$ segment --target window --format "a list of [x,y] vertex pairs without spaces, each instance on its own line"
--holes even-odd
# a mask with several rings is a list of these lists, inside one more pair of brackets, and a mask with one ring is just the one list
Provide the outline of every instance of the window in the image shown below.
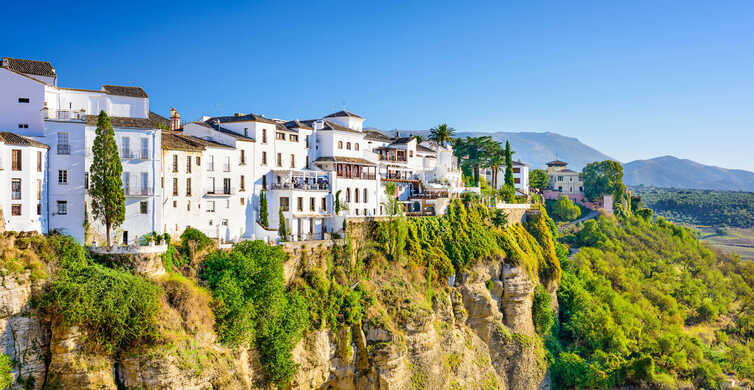
[[207,169],[209,171],[214,171],[214,157],[215,156],[211,155],[209,157],[209,163]]
[[244,165],[246,164],[245,160],[245,150],[240,150],[240,165]]
[[343,147],[343,143],[342,141],[338,141],[338,149],[342,149]]
[[121,152],[122,157],[126,158],[130,158],[131,157],[130,148],[130,138],[128,137],[123,137],[122,140],[122,154]]
[[351,192],[350,188],[347,188],[346,193],[346,202],[349,202],[350,204],[351,198]]
[[187,211],[190,211],[191,209],[191,203],[189,199],[187,202]]
[[192,171],[192,158],[191,156],[187,156],[186,172],[189,173],[193,172]]
[[358,203],[359,201],[359,199],[360,191],[357,189],[354,190],[355,203]]
[[223,180],[224,194],[231,194],[231,179],[229,178],[224,178]]
[[315,203],[315,199],[316,198],[312,197],[310,199],[310,211],[315,211],[316,207]]
[[283,211],[288,211],[289,209],[289,198],[287,197],[281,197],[280,200],[280,209]]
[[291,157],[290,162],[291,160],[290,166],[291,168],[295,168],[295,155],[293,154],[291,154]]
[[58,170],[58,184],[64,185],[68,184],[68,171],[66,170]]
[[278,167],[281,167],[282,165],[282,155],[281,153],[277,153],[277,162],[276,162]]
[[42,153],[41,151],[37,151],[37,172],[42,172]]
[[173,178],[172,181],[172,195],[174,196],[178,196],[178,178]]
[[197,156],[196,159],[196,165],[199,166],[201,165],[201,157]]
[[245,204],[245,198],[241,197],[240,200],[240,204],[243,205]]
[[141,201],[140,204],[140,214],[148,214],[148,202],[146,201]]
[[297,210],[299,211],[303,211],[303,197],[298,197],[297,200]]
[[37,215],[41,215],[42,213],[42,205],[43,204],[39,203],[37,205]]
[[248,128],[244,128],[244,136],[247,137],[248,137]]
[[346,148],[347,150],[351,150],[351,143],[349,142],[346,143]]
[[413,151],[409,151],[409,157],[413,157]]
[[321,210],[322,212],[326,212],[327,210],[327,201],[326,197],[322,197],[321,200]]
[[177,208],[177,202],[175,199],[173,202],[173,207],[176,208]]
[[187,178],[186,181],[186,196],[190,196],[192,195],[192,191],[191,178]]
[[285,133],[280,132],[276,132],[276,139],[279,140],[283,140],[284,142],[285,138],[286,140]]
[[557,179],[559,181],[563,181],[563,176],[558,176]]
[[18,124],[18,128],[23,129],[25,129],[29,127],[29,125],[28,124],[20,123]]
[[365,187],[363,190],[363,202],[366,203],[367,203],[367,190]]
[[245,177],[246,176],[242,175],[240,177],[240,186],[239,191],[245,191]]
[[38,179],[37,182],[37,200],[41,200],[42,198],[42,180]]
[[357,152],[358,151],[360,150],[359,145],[358,143],[355,143],[354,148]]
[[89,189],[89,174],[87,171],[84,175],[84,185],[85,189]]
[[262,159],[261,164],[263,165],[267,165],[267,155],[266,151],[262,151],[261,157]]
[[307,156],[309,155],[305,156],[305,165],[306,169],[309,169],[310,167],[309,160],[309,156]]
[[262,129],[262,143],[266,144],[267,142],[267,133],[266,129]]
[[177,173],[178,171],[178,156],[177,154],[173,154],[172,168],[172,172]]
[[22,196],[22,192],[21,179],[12,179],[11,182],[11,199],[16,200],[20,200]]
[[225,157],[224,166],[224,172],[230,172],[230,157],[228,156]]
[[360,215],[360,210],[358,209],[355,210],[356,214],[356,215]]
[[513,172],[515,173],[519,173],[521,172],[521,168],[513,168]]
[[23,98],[19,97],[18,99],[18,103],[30,103],[30,99],[28,98]]
[[208,204],[207,211],[210,212],[215,212],[215,201],[209,201]]
[[310,146],[310,135],[306,135],[305,138],[305,142],[306,148],[309,148]]
[[298,135],[294,135],[293,134],[289,135],[289,141],[294,142],[298,142],[299,138]]
[[262,178],[262,189],[266,190],[267,188],[267,182],[266,175],[263,175]]
[[14,216],[21,216],[21,204],[13,204],[11,207],[11,215]]
[[22,157],[21,150],[19,149],[13,149],[12,152],[12,170],[17,171],[23,170],[22,169]]
[[140,140],[141,145],[140,152],[140,159],[145,160],[147,160],[149,156],[149,139],[147,138],[142,137]]
[[67,201],[56,201],[56,205],[57,215],[67,215]]

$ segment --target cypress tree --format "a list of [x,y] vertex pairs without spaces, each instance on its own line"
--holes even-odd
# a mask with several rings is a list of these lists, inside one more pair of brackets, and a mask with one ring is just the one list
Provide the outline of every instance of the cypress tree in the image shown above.
[[286,241],[288,233],[286,225],[285,218],[282,209],[283,208],[279,209],[279,233],[281,240],[282,241]]
[[506,166],[505,175],[505,184],[515,188],[515,183],[513,175],[513,169],[512,154],[509,141],[506,141],[505,152],[505,162]]
[[266,191],[262,191],[260,194],[260,214],[259,218],[262,225],[266,228],[268,227],[268,217],[269,219],[268,205]]
[[105,112],[101,111],[99,115],[94,142],[92,147],[93,159],[89,169],[91,185],[89,191],[92,201],[92,213],[95,218],[101,220],[104,224],[106,229],[107,245],[111,246],[111,229],[118,226],[125,220],[125,196],[121,177],[122,173],[122,167],[110,119]]

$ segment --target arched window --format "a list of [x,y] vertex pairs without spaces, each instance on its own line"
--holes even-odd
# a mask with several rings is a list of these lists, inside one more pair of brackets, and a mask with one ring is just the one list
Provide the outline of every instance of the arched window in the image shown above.
[[367,190],[365,187],[363,190],[363,202],[366,203],[367,203]]
[[359,190],[357,189],[355,189],[354,193],[355,199],[355,203],[358,203],[359,201]]
[[355,143],[355,150],[358,151],[359,151],[359,144],[357,143]]
[[347,150],[351,150],[351,143],[349,142],[346,143],[346,148]]
[[350,202],[351,196],[351,192],[350,188],[347,188],[346,191],[346,202]]
[[338,149],[342,149],[343,147],[343,143],[342,141],[338,141]]

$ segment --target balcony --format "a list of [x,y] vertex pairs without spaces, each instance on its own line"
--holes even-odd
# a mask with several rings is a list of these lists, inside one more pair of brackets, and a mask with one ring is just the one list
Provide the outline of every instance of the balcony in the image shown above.
[[387,173],[381,175],[384,180],[415,180],[414,176],[411,172],[401,171],[388,171]]
[[67,110],[60,110],[50,111],[46,109],[43,109],[44,115],[44,119],[59,120],[80,120],[82,121],[86,119],[86,114],[85,110],[79,110],[77,111],[69,109]]
[[375,173],[371,173],[363,172],[359,173],[347,172],[338,172],[337,175],[338,177],[348,179],[354,179],[371,180],[375,180],[376,176]]
[[408,197],[411,199],[435,199],[448,198],[450,194],[446,191],[434,191],[432,192],[428,192],[413,194]]
[[205,196],[216,197],[221,197],[234,195],[238,192],[237,191],[235,187],[226,187],[222,188],[209,188],[205,190]]
[[153,188],[148,186],[139,186],[141,187],[133,186],[128,186],[124,188],[125,196],[132,197],[144,197],[153,196],[154,194]]

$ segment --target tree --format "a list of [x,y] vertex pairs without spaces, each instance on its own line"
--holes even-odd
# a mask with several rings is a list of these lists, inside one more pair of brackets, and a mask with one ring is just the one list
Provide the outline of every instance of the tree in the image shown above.
[[342,191],[343,190],[339,190],[335,193],[334,200],[334,209],[335,215],[339,215],[342,210],[348,210],[348,206],[347,203],[341,202],[340,199],[340,195]]
[[122,173],[122,167],[110,119],[105,112],[101,111],[99,115],[94,142],[92,147],[93,159],[90,169],[90,185],[89,193],[92,199],[92,212],[95,218],[103,221],[106,229],[107,245],[111,246],[111,229],[118,226],[125,220],[125,196],[121,177]]
[[535,169],[529,172],[529,184],[530,188],[540,190],[547,188],[549,181],[549,177],[548,173],[544,170],[540,169]]
[[504,152],[506,169],[505,172],[505,184],[515,187],[515,181],[513,175],[513,167],[512,156],[513,152],[511,150],[509,141],[506,141],[506,144]]
[[620,163],[610,160],[604,160],[606,161],[594,162],[586,165],[582,171],[581,176],[584,183],[584,190],[586,198],[592,200],[597,200],[604,195],[614,194],[614,199],[619,199],[625,191],[625,186],[622,181],[623,175],[623,169]]
[[484,145],[485,149],[485,155],[486,155],[484,163],[486,168],[490,168],[492,171],[492,182],[491,184],[494,189],[498,189],[498,172],[500,167],[505,164],[506,158],[504,151],[500,146],[499,142],[491,142]]
[[490,136],[485,136],[481,137],[467,137],[464,139],[454,139],[454,152],[459,159],[462,160],[462,168],[465,174],[473,176],[473,185],[479,185],[479,180],[480,168],[486,165],[486,152],[491,147],[490,144],[495,143]]
[[260,214],[259,216],[260,224],[266,228],[268,227],[268,221],[269,217],[268,206],[266,191],[262,191],[260,194]]
[[393,260],[400,260],[402,256],[408,234],[408,227],[406,218],[403,215],[402,206],[395,194],[396,194],[396,184],[391,182],[386,182],[385,187],[385,200],[382,204],[388,216],[387,224],[381,225],[382,232],[379,234],[384,237],[383,242],[385,242],[387,252]]
[[557,200],[550,202],[551,206],[548,211],[548,213],[555,221],[572,221],[578,218],[581,214],[581,209],[568,198],[567,196],[561,195]]
[[282,208],[280,209],[279,210],[279,233],[281,240],[282,241],[286,241],[287,239],[288,234],[285,217]]
[[442,123],[434,128],[430,129],[429,139],[438,143],[444,147],[446,144],[452,140],[455,130],[451,127],[449,127],[446,123]]

